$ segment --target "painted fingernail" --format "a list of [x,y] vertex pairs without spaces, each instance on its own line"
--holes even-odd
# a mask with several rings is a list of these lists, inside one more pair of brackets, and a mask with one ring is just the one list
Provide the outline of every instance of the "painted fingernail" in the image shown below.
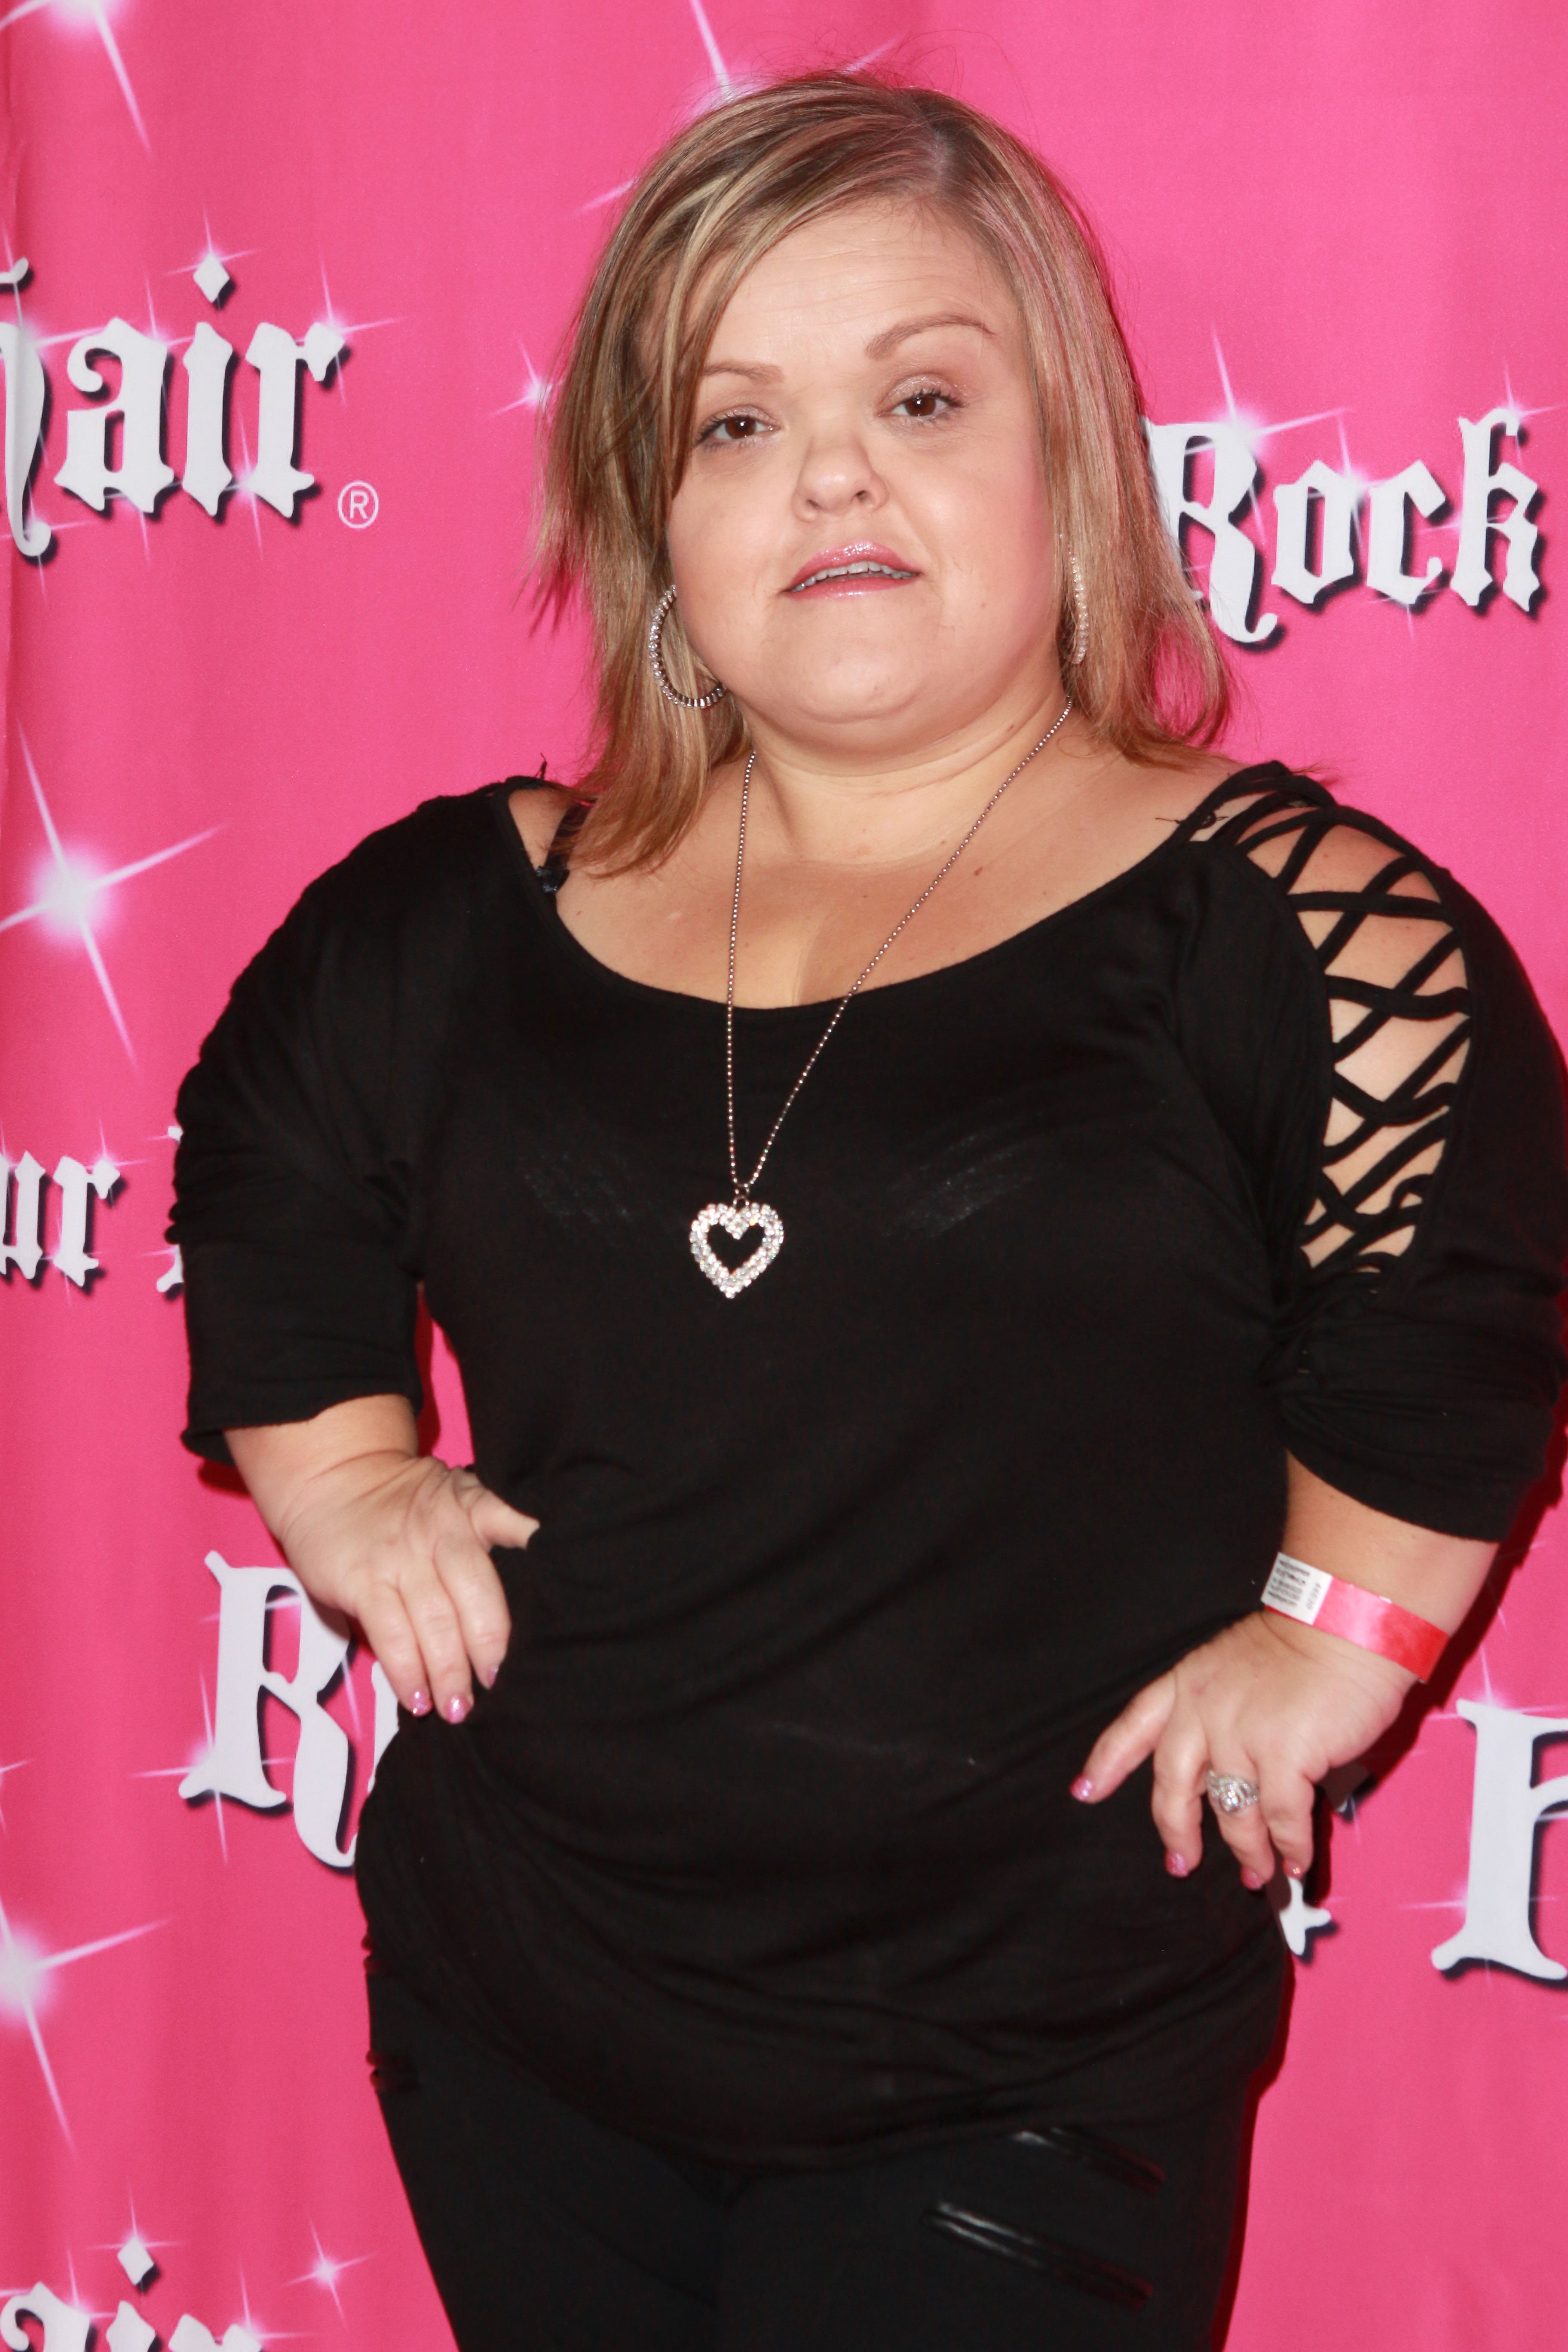
[[1087,1775],[1082,1775],[1072,1783],[1069,1792],[1073,1798],[1080,1801],[1086,1801],[1092,1796],[1094,1785],[1092,1781]]
[[1165,1866],[1168,1873],[1175,1878],[1184,1878],[1189,1874],[1189,1864],[1180,1853],[1167,1851],[1165,1857]]
[[493,1687],[499,1673],[499,1665],[492,1665],[479,1670],[479,1678],[487,1689]]
[[417,1717],[430,1712],[432,1704],[429,1695],[422,1688],[414,1692],[408,1703],[409,1712]]
[[1286,1875],[1294,1880],[1300,1880],[1304,1877],[1306,1865],[1299,1862],[1289,1861],[1285,1864]]
[[1261,1889],[1265,1882],[1258,1873],[1247,1865],[1242,1868],[1240,1874],[1243,1885],[1251,1891],[1258,1891]]
[[468,1712],[471,1702],[460,1695],[455,1695],[446,1703],[444,1713],[447,1720],[455,1724],[460,1723]]

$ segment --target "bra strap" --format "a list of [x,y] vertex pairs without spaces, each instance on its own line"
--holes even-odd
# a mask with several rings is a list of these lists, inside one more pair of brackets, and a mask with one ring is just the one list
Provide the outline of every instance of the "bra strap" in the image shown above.
[[[586,817],[590,803],[575,799],[569,803],[553,834],[543,863],[533,869],[542,889],[553,898],[567,877],[571,847]],[[500,779],[491,789],[498,794],[509,794],[513,791],[544,789],[551,782],[542,770],[538,775],[515,775]]]
[[542,887],[552,897],[556,896],[568,876],[571,848],[586,818],[590,803],[584,800],[573,800],[565,810],[552,838],[545,860],[536,870]]

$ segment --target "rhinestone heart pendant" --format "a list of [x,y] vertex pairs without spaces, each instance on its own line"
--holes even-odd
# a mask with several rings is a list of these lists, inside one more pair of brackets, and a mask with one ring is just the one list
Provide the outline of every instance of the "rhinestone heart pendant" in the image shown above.
[[[732,1298],[757,1278],[778,1255],[785,1237],[783,1223],[776,1211],[763,1202],[749,1202],[737,1205],[710,1204],[699,1213],[690,1227],[690,1248],[700,1268],[726,1298]],[[723,1264],[713,1249],[708,1237],[714,1226],[720,1226],[733,1241],[742,1239],[752,1230],[761,1228],[761,1238],[751,1255],[734,1269]]]

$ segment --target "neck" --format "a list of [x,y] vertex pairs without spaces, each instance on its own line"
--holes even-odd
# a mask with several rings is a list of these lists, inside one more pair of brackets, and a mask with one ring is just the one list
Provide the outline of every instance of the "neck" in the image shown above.
[[942,742],[916,751],[891,750],[845,760],[795,743],[752,714],[747,714],[756,751],[749,791],[748,835],[758,849],[805,862],[897,864],[959,836],[1005,780],[1055,726],[1057,731],[1028,765],[1032,793],[1072,796],[1087,741],[1074,715],[1062,720],[1069,698],[1055,680],[1037,697],[997,712]]

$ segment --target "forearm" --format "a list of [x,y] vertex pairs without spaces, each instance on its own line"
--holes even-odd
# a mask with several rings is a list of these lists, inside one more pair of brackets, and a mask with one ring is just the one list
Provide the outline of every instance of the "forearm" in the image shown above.
[[[1451,1634],[1463,1622],[1484,1582],[1497,1549],[1493,1544],[1448,1536],[1384,1515],[1339,1491],[1290,1457],[1288,1513],[1281,1549],[1293,1558],[1392,1601]],[[1307,1654],[1353,1648],[1335,1635],[1270,1614],[1270,1623]],[[1385,1670],[1412,1681],[1405,1670],[1389,1666]]]
[[539,1523],[487,1490],[474,1473],[420,1454],[413,1412],[400,1394],[345,1401],[305,1422],[227,1430],[230,1452],[264,1519],[313,1602],[342,1612],[358,1623],[402,1704],[417,1715],[436,1707],[453,1723],[461,1722],[471,1705],[470,1666],[487,1686],[492,1684],[510,1642],[510,1614],[490,1550],[525,1548]]
[[1380,1513],[1343,1494],[1290,1458],[1289,1505],[1282,1550],[1320,1569],[1373,1591],[1453,1633],[1463,1622],[1483,1584],[1496,1552],[1496,1544],[1447,1536]]
[[393,1394],[353,1399],[330,1407],[308,1421],[226,1430],[232,1457],[268,1530],[281,1542],[304,1493],[321,1476],[353,1463],[391,1456],[405,1459],[417,1457],[418,1441],[413,1412],[406,1397]]

